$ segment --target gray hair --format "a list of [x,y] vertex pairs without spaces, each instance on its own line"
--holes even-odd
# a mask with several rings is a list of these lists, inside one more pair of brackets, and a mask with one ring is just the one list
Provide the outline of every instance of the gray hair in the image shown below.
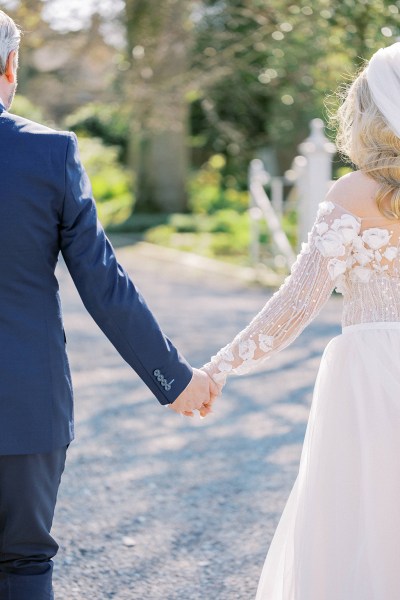
[[[15,51],[17,56],[21,37],[21,31],[15,23],[7,14],[0,10],[0,75],[4,75],[7,61],[10,52]],[[17,65],[17,59],[15,64]]]

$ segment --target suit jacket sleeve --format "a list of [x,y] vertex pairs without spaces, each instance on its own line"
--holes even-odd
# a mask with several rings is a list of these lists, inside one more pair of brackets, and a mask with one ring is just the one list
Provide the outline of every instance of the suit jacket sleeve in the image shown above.
[[66,155],[65,184],[65,193],[60,226],[60,247],[67,266],[85,306],[93,318],[124,359],[137,373],[157,398],[161,404],[172,403],[188,385],[193,373],[190,366],[164,334],[139,291],[132,282],[123,267],[118,263],[113,249],[98,219],[89,179],[80,161],[76,136],[72,132],[69,137]]

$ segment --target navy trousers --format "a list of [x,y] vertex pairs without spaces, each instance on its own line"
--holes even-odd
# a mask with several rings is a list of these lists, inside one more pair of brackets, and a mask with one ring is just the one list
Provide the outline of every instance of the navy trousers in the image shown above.
[[0,600],[53,600],[52,581],[52,558],[57,553],[58,545],[50,534],[54,513],[58,490],[65,463],[67,446],[49,453],[21,455],[0,455]]

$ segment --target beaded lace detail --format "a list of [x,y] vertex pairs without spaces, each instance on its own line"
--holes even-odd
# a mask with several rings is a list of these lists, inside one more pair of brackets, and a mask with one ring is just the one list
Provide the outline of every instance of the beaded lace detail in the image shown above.
[[[358,217],[331,201],[324,201],[319,206],[315,222],[288,276],[280,287],[246,328],[237,335],[232,342],[223,348],[203,367],[222,388],[228,375],[246,373],[262,363],[269,357],[290,344],[317,315],[335,289],[344,296],[342,326],[364,322],[389,321],[400,321],[400,250],[399,239],[400,229],[395,222],[396,231],[381,226],[363,227],[368,220]],[[378,223],[389,223],[387,219],[383,218]]]

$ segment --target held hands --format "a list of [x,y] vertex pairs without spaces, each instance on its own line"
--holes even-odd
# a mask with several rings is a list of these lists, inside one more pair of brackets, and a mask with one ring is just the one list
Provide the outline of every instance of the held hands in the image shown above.
[[193,375],[189,384],[173,403],[168,406],[179,414],[192,417],[194,416],[194,410],[199,410],[201,418],[207,416],[211,411],[213,403],[220,392],[216,384],[206,372],[198,369],[193,369]]

